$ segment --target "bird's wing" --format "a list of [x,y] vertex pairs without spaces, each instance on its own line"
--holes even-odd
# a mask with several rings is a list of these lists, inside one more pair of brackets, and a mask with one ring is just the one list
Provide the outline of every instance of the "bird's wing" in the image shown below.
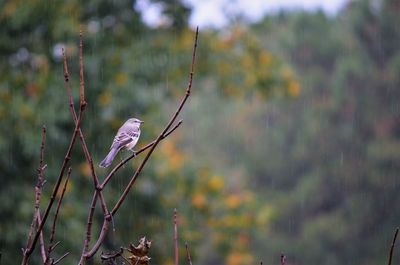
[[128,130],[121,128],[118,132],[114,139],[111,149],[113,148],[117,148],[118,150],[125,146],[139,137],[140,131],[139,132],[138,128],[129,128]]

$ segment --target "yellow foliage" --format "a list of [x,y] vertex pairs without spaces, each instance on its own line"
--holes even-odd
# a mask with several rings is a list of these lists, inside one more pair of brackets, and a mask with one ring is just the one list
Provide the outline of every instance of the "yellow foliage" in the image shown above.
[[103,91],[105,92],[101,93],[98,99],[99,100],[99,104],[104,107],[105,106],[109,105],[112,99],[112,94],[108,91]]
[[0,99],[6,102],[9,101],[13,100],[12,99],[12,94],[6,90],[2,90],[1,92],[0,90]]
[[259,210],[257,215],[256,218],[256,222],[260,227],[264,227],[268,225],[273,216],[274,212],[274,208],[272,206],[268,205],[266,205]]
[[215,175],[209,179],[208,184],[209,189],[213,191],[220,191],[224,186],[224,180],[221,176]]
[[252,67],[253,69],[254,63],[252,57],[248,54],[244,54],[242,60],[242,64],[243,68],[247,71],[251,69]]
[[174,265],[175,263],[173,262],[175,261],[168,257],[165,259],[164,260],[163,265]]
[[255,73],[253,72],[246,72],[245,81],[245,85],[248,86],[254,86],[256,83],[258,78],[257,77]]
[[81,164],[80,162],[79,168],[80,172],[86,177],[90,177],[91,176],[91,172],[90,167],[88,164],[89,163],[83,162]]
[[24,118],[28,118],[33,116],[33,110],[30,106],[26,104],[22,104],[20,108],[19,107],[19,111],[20,117]]
[[122,86],[126,85],[128,81],[128,77],[126,73],[120,72],[115,75],[115,81],[117,85]]
[[265,51],[262,51],[259,56],[259,61],[261,65],[261,66],[265,66],[269,65],[272,61],[272,57],[271,54]]
[[191,30],[187,30],[183,32],[185,33],[183,34],[182,35],[181,42],[183,47],[186,48],[191,48],[193,44],[193,32]]
[[234,252],[229,253],[228,257],[227,255],[226,264],[229,265],[243,265],[254,264],[254,258],[248,253],[236,251],[232,251]]
[[255,196],[253,192],[249,191],[244,191],[243,193],[242,191],[242,196],[243,202],[248,203],[254,202],[254,198]]
[[300,91],[300,86],[299,82],[295,81],[290,81],[288,87],[288,91],[289,95],[295,97],[299,95]]
[[192,202],[193,206],[199,209],[203,209],[207,204],[207,200],[206,196],[202,193],[201,192],[197,192],[192,195]]
[[168,160],[171,170],[176,170],[182,167],[184,161],[184,157],[183,153],[178,150],[172,141],[166,141],[162,146],[163,153],[165,154]]
[[214,45],[214,49],[217,51],[222,51],[230,49],[232,46],[232,41],[231,43],[228,39],[222,40],[217,39],[219,40],[215,41]]
[[241,203],[241,197],[237,194],[231,194],[226,197],[225,202],[228,208],[233,209],[238,207]]
[[197,172],[198,177],[201,179],[208,178],[210,174],[210,169],[206,167],[201,167],[203,168],[200,168]]
[[217,63],[217,70],[222,74],[226,74],[224,75],[232,73],[233,70],[232,65],[224,61],[221,61]]
[[18,4],[22,4],[24,3],[19,3],[19,1],[8,1],[3,7],[1,14],[1,17],[11,17],[16,10],[18,5]]
[[291,69],[287,67],[283,67],[281,70],[281,76],[285,79],[292,79],[293,77],[293,73]]

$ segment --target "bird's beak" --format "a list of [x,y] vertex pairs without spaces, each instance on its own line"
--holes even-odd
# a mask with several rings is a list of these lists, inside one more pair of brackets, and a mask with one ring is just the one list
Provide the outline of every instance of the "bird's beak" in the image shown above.
[[143,125],[144,121],[139,121],[141,125],[142,123]]

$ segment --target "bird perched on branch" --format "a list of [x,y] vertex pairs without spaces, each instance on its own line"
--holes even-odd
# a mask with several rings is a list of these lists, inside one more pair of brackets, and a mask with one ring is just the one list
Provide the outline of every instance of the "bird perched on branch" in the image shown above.
[[135,146],[140,136],[141,131],[140,130],[140,125],[144,122],[140,120],[135,118],[130,118],[121,126],[116,135],[110,148],[110,152],[108,154],[99,165],[101,167],[108,167],[113,162],[114,158],[119,151],[124,148],[130,150]]

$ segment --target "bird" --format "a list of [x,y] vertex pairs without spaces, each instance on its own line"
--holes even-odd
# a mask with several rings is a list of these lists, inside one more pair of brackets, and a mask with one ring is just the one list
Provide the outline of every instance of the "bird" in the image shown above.
[[102,160],[99,166],[105,168],[111,165],[116,155],[120,150],[124,148],[128,150],[132,150],[135,153],[132,148],[137,144],[141,132],[140,125],[144,122],[136,118],[129,118],[119,129],[115,136],[109,152],[107,156]]

